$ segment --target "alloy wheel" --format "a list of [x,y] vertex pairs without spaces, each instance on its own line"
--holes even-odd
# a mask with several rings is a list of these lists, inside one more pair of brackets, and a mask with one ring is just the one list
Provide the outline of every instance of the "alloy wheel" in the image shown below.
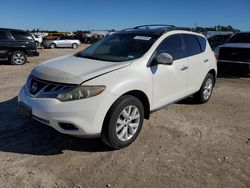
[[129,106],[128,106],[124,109],[122,111],[118,117],[116,125],[116,134],[118,138],[122,141],[127,141],[131,139],[134,136],[138,129],[140,122],[140,113],[137,107],[132,105],[131,105]]
[[209,78],[208,78],[205,83],[205,84],[203,92],[204,99],[207,100],[210,96],[212,92],[213,85],[213,81]]

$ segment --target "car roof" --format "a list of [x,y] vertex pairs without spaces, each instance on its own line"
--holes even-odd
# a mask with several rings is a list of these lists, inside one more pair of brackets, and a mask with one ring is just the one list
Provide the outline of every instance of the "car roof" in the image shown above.
[[27,32],[24,30],[19,29],[5,28],[0,28],[0,30],[4,31],[2,30],[7,31],[18,31]]
[[237,32],[234,34],[250,34],[250,32],[246,31],[242,32]]

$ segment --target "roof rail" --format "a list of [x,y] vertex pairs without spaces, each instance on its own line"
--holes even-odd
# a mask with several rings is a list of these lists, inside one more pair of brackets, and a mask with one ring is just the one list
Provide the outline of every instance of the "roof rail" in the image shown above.
[[169,29],[170,28],[175,28],[175,26],[173,25],[159,24],[151,24],[149,25],[142,25],[131,28],[123,29],[120,31],[125,31],[139,29],[141,28],[150,29],[150,27],[156,27]]
[[149,27],[158,27],[156,26],[160,27],[164,27],[162,28],[166,27],[168,28],[172,28],[176,27],[173,25],[159,24],[151,24],[149,25],[143,25],[137,26],[132,29],[136,29],[143,28],[149,29]]
[[175,30],[179,30],[194,31],[194,29],[189,27],[181,27],[172,25],[160,24],[153,24],[149,25],[142,25],[131,28],[129,28],[121,30],[122,31],[128,31],[140,29],[142,28],[146,29],[150,29],[150,27],[162,28],[162,30],[161,34],[171,31]]
[[172,29],[176,30],[180,30],[193,31],[193,29],[188,27],[175,27]]

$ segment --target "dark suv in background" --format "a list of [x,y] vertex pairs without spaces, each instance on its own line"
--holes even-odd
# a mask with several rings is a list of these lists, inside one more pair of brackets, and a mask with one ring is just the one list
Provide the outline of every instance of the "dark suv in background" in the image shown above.
[[232,34],[217,34],[219,35],[214,35],[208,38],[207,38],[210,45],[213,50],[218,46],[223,44],[226,43],[229,38]]
[[237,73],[249,75],[250,73],[250,32],[239,32],[241,33],[236,33],[230,37],[226,43],[217,47],[215,50],[215,53],[217,57],[218,63],[219,72],[222,73]]
[[36,44],[35,40],[29,32],[21,30],[13,29],[0,28],[0,59],[4,59],[6,60],[8,59],[11,63],[12,64],[17,65],[21,65],[26,63],[27,61],[27,57],[38,56],[39,54],[37,51]]

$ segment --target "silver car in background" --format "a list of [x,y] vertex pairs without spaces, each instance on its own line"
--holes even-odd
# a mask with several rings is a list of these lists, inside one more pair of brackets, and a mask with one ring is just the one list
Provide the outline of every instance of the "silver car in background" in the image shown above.
[[46,48],[50,48],[65,47],[76,48],[80,46],[81,44],[81,42],[79,40],[75,39],[69,39],[62,37],[58,37],[57,39],[53,40],[44,40],[43,42],[43,46]]

